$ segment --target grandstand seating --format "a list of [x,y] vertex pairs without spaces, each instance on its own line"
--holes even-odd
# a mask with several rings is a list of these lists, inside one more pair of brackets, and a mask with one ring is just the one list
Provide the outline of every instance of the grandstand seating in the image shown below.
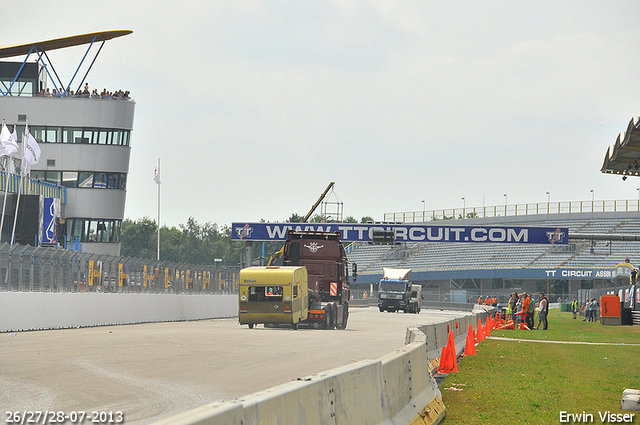
[[[350,261],[358,263],[360,274],[381,274],[383,267],[411,268],[414,272],[427,271],[501,269],[516,269],[527,268],[538,269],[577,268],[609,269],[614,267],[628,257],[636,267],[640,262],[640,242],[598,240],[594,241],[571,239],[568,244],[560,246],[480,243],[450,243],[434,242],[388,245],[354,244],[348,255]],[[550,227],[567,227],[570,233],[599,234],[640,234],[640,218],[630,217],[627,213],[618,216],[590,214],[553,215],[542,214],[532,219],[532,215],[523,220],[516,217],[504,217],[504,222],[495,224]],[[455,225],[477,225],[472,220],[456,220]]]

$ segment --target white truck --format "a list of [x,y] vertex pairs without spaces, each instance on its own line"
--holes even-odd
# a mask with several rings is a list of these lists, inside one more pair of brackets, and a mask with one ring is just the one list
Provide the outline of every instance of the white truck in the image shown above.
[[421,300],[422,300],[421,285],[412,284],[411,278],[412,270],[408,269],[383,268],[383,277],[380,281],[378,291],[378,307],[381,312],[385,311],[392,312],[402,310],[406,313],[419,313]]

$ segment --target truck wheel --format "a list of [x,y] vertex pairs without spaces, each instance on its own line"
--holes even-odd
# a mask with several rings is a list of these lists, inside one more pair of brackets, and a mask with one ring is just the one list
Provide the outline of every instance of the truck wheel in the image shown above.
[[338,309],[336,304],[332,304],[332,319],[333,317],[331,329],[335,329],[337,325],[338,317]]
[[328,330],[332,329],[333,319],[333,312],[330,305],[325,306],[325,322],[323,328],[327,330]]
[[249,329],[253,329],[254,328],[254,324],[248,324]]
[[342,330],[346,329],[348,320],[349,312],[349,307],[348,302],[343,305],[343,309],[342,322],[336,326],[337,329]]
[[382,312],[386,311],[381,307],[379,307],[379,311]]

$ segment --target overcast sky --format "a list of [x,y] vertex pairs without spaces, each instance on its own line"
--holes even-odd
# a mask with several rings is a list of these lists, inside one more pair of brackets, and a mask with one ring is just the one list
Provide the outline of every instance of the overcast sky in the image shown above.
[[[304,216],[331,180],[336,182],[335,193],[344,204],[344,216],[383,218],[383,213],[505,204],[525,203],[553,201],[591,200],[591,189],[596,200],[638,199],[640,180],[600,173],[604,153],[635,114],[640,116],[640,42],[639,10],[636,1],[346,1],[102,1],[24,0],[2,13],[0,45],[18,44],[105,30],[131,29],[133,34],[107,42],[87,79],[91,88],[130,90],[136,105],[125,218],[157,218],[157,189],[152,177],[157,158],[161,158],[162,225],[177,226],[193,216],[198,222],[284,221],[294,212]],[[53,51],[48,54],[64,82],[70,79],[87,47]]]

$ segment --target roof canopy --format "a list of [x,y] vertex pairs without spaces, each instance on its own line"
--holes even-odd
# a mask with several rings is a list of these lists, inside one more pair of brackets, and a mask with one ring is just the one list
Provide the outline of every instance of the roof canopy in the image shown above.
[[626,132],[620,133],[614,145],[610,146],[605,154],[601,172],[612,174],[622,174],[625,181],[627,175],[640,176],[640,117],[636,116],[631,119]]
[[17,56],[28,55],[31,51],[32,47],[36,47],[40,51],[47,51],[86,44],[89,44],[95,41],[104,41],[130,34],[134,31],[128,30],[115,30],[113,31],[105,31],[85,34],[55,39],[18,45],[0,47],[0,58],[8,58]]

